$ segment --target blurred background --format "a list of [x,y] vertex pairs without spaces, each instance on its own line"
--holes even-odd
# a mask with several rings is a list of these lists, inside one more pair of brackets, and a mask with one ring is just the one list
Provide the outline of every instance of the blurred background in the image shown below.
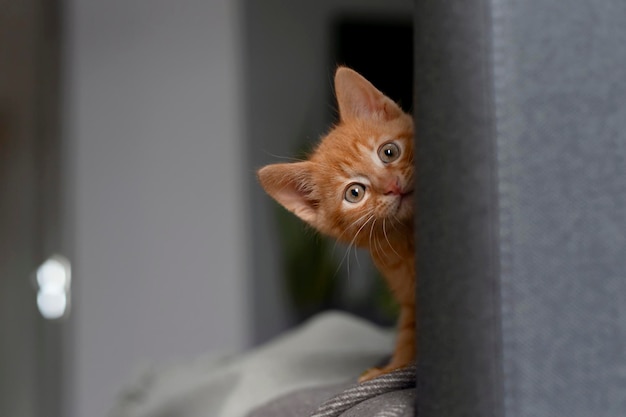
[[[412,41],[411,0],[230,1],[226,0],[116,0],[102,1],[0,0],[0,416],[104,416],[125,383],[147,364],[190,358],[212,352],[241,352],[261,344],[325,308],[341,308],[382,324],[393,324],[394,309],[365,254],[350,252],[311,233],[266,197],[256,182],[255,170],[262,165],[301,155],[333,124],[336,114],[332,91],[333,72],[339,63],[354,67],[407,110],[411,110]],[[63,255],[56,269],[40,267],[53,255]]]

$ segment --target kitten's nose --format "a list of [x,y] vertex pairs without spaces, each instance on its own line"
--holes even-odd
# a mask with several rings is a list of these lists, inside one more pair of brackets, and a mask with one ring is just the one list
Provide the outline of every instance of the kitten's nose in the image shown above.
[[402,194],[402,190],[399,185],[399,181],[396,177],[396,179],[391,181],[385,188],[385,190],[384,194],[387,195],[398,195]]

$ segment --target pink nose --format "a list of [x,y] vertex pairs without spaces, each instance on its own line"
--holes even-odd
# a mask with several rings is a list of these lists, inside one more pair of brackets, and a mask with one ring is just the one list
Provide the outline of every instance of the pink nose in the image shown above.
[[402,194],[402,191],[400,187],[398,179],[396,179],[392,181],[385,187],[385,191],[384,194],[387,195],[393,194],[394,195],[398,195]]

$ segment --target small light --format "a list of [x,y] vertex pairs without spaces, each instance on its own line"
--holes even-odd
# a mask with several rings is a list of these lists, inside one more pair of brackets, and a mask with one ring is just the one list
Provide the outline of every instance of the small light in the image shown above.
[[39,291],[37,298],[37,304],[40,312],[44,318],[51,320],[58,319],[64,316],[67,308],[67,297],[64,292],[59,292]]
[[64,289],[68,286],[68,270],[60,259],[53,257],[45,261],[37,270],[37,281],[40,288],[45,287],[56,287]]
[[36,278],[38,286],[37,303],[38,308],[43,317],[47,319],[53,320],[61,318],[66,315],[69,306],[69,302],[71,278],[71,270],[69,261],[65,258],[58,255],[54,255],[48,259],[37,269]]

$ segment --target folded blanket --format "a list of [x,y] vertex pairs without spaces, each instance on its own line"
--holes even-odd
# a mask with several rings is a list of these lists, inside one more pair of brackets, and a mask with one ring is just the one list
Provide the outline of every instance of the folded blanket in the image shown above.
[[[379,363],[389,354],[393,346],[393,330],[378,327],[359,318],[340,312],[327,312],[319,315],[293,330],[267,344],[240,355],[216,357],[204,357],[169,366],[155,366],[147,370],[121,393],[119,401],[112,408],[110,417],[164,417],[168,416],[187,417],[211,416],[220,417],[243,417],[255,412],[263,412],[263,406],[276,406],[279,398],[285,399],[288,393],[304,395],[304,389],[313,389],[317,396],[309,398],[303,409],[286,411],[297,417],[301,411],[307,413],[312,412],[327,399],[353,384],[364,370]],[[279,414],[257,414],[261,416]]]

